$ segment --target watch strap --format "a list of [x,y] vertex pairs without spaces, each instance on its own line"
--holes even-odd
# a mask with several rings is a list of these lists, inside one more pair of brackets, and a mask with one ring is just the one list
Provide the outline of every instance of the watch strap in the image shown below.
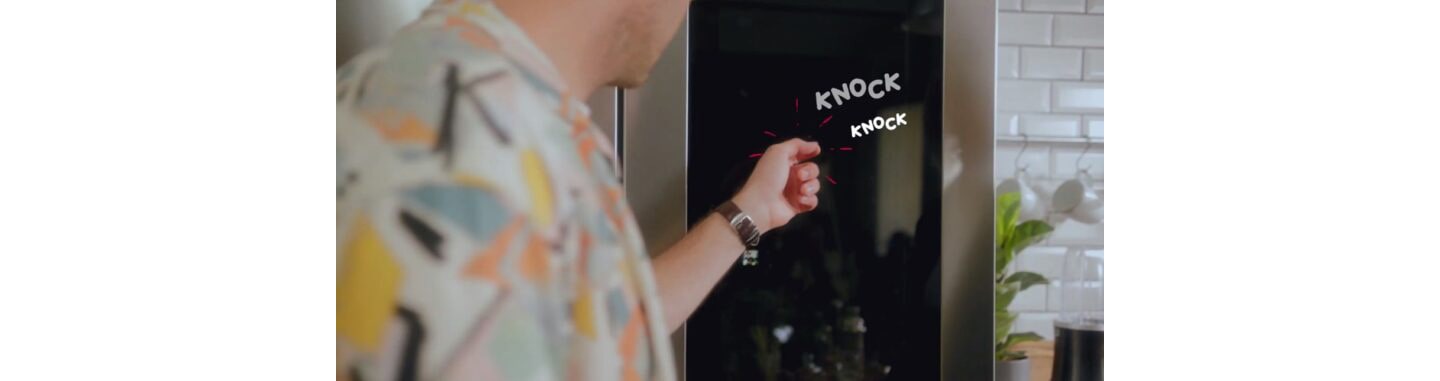
[[715,210],[725,219],[738,235],[744,245],[748,248],[752,248],[758,245],[760,236],[759,229],[754,223],[750,216],[743,211],[732,201],[726,201]]

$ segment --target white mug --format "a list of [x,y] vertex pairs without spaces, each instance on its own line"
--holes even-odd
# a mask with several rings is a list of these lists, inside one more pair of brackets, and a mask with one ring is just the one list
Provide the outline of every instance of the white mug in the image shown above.
[[1021,221],[1044,218],[1046,213],[1044,203],[1040,196],[1029,183],[1024,169],[1019,169],[1012,178],[1002,181],[997,187],[998,194],[1002,194],[1012,192],[1018,193],[1020,207],[1019,209]]
[[1070,218],[1083,223],[1092,224],[1103,222],[1104,218],[1103,198],[1093,189],[1091,178],[1088,171],[1081,170],[1074,179],[1068,180],[1061,184],[1055,192],[1052,202],[1053,210],[1057,213],[1065,214]]

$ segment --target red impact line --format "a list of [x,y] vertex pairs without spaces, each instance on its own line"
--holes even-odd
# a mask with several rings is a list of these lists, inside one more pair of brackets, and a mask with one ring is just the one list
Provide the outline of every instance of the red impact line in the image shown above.
[[794,99],[794,103],[795,111],[798,112],[798,97]]
[[833,116],[832,114],[831,116],[827,116],[820,124],[819,126],[822,126],[829,122]]
[[840,147],[838,148],[842,151],[850,151],[853,149],[850,147]]
[[837,184],[836,183],[835,180],[828,175],[826,175],[826,179],[833,185]]
[[749,154],[749,158],[755,158],[760,157],[764,154],[760,153]]
[[772,137],[776,137],[777,135],[772,132],[768,131],[763,131],[763,133],[767,135]]

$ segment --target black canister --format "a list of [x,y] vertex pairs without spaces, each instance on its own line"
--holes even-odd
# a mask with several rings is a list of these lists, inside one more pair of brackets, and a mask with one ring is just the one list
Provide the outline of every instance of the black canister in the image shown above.
[[1055,324],[1056,333],[1055,350],[1051,381],[1103,381],[1104,367],[1104,333],[1103,322],[1070,322],[1057,320]]

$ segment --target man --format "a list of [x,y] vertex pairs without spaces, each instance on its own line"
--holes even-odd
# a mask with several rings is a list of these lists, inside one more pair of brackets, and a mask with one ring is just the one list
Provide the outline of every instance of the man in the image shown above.
[[616,176],[611,145],[591,126],[583,99],[603,85],[634,86],[640,84],[681,21],[687,3],[675,0],[556,1],[536,0],[440,0],[388,42],[356,57],[337,72],[337,376],[353,380],[400,379],[675,379],[667,336],[685,320],[756,236],[816,207],[818,166],[805,161],[821,153],[819,145],[794,139],[768,148],[741,190],[651,263]]

